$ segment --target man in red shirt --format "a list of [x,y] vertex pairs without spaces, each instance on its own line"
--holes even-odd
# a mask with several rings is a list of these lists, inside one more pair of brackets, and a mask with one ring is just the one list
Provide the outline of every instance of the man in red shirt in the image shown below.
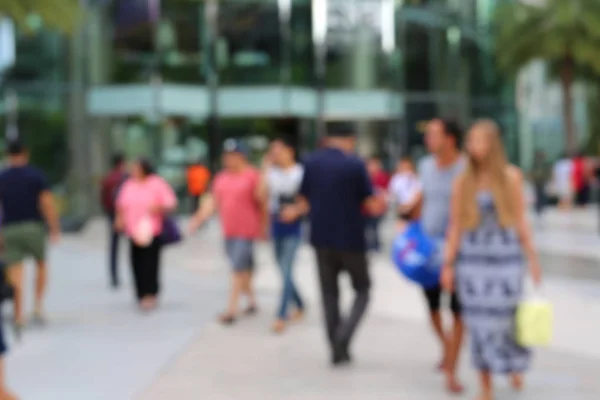
[[115,289],[119,287],[118,268],[118,264],[119,233],[114,229],[115,213],[115,202],[119,188],[127,177],[125,157],[121,154],[113,155],[112,168],[102,181],[101,190],[101,203],[104,211],[109,220],[110,232],[110,248],[109,269],[111,286]]
[[390,176],[384,169],[381,160],[376,157],[373,157],[367,161],[367,168],[371,178],[374,188],[384,191],[387,191],[389,184],[390,180]]
[[[381,160],[376,157],[371,157],[367,162],[367,169],[374,189],[375,195],[385,200],[390,180],[390,176],[384,169]],[[381,245],[379,234],[379,224],[384,214],[379,215],[367,214],[366,221],[366,232],[369,250],[376,251],[380,251]]]
[[202,203],[200,208],[194,215],[190,221],[189,232],[193,232],[210,218],[213,214],[218,213],[225,241],[225,250],[232,268],[232,285],[227,309],[220,317],[220,322],[226,325],[230,325],[235,322],[238,315],[238,305],[241,295],[246,295],[248,303],[244,315],[252,315],[256,313],[257,307],[252,282],[254,267],[254,243],[261,238],[263,230],[263,197],[260,187],[260,173],[249,162],[247,158],[248,148],[241,140],[229,139],[224,142],[223,157],[223,170],[217,174],[213,183],[210,195]]

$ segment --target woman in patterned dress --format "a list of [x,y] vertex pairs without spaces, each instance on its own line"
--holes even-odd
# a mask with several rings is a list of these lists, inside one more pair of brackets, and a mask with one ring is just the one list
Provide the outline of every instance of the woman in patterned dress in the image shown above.
[[524,384],[522,375],[529,366],[530,352],[516,343],[514,335],[515,329],[515,311],[521,299],[524,279],[528,268],[535,285],[541,282],[541,270],[533,247],[531,232],[527,221],[523,177],[519,169],[507,163],[498,126],[490,120],[482,120],[475,123],[470,130],[467,141],[468,167],[454,184],[446,259],[442,272],[442,284],[448,291],[457,290],[463,306],[463,318],[470,333],[472,360],[480,375],[481,393],[477,400],[494,400],[492,373],[509,374],[513,388],[520,390]]

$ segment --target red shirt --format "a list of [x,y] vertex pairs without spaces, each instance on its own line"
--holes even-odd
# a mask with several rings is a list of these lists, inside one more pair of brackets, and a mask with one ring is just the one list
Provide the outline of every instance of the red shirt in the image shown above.
[[582,189],[586,186],[587,182],[586,165],[586,160],[583,158],[575,158],[573,161],[573,169],[572,176],[573,186],[577,192]]
[[371,177],[372,183],[375,189],[387,190],[388,187],[390,182],[390,176],[384,171],[380,171],[372,176]]
[[106,213],[110,213],[114,212],[116,196],[117,194],[116,192],[119,187],[125,180],[126,176],[125,172],[119,169],[114,169],[103,179],[101,187],[101,203],[103,208]]
[[213,194],[216,200],[223,231],[226,238],[247,239],[258,239],[261,235],[261,223],[262,211],[259,203],[255,196],[256,189],[260,180],[260,174],[255,168],[248,168],[238,173],[234,173],[227,171],[220,172],[216,177],[213,187]]
[[[391,179],[389,175],[385,171],[381,171],[371,176],[371,180],[373,187],[374,191],[374,195],[380,197],[385,202],[385,195]],[[362,210],[364,215],[369,215],[369,213],[364,205]]]

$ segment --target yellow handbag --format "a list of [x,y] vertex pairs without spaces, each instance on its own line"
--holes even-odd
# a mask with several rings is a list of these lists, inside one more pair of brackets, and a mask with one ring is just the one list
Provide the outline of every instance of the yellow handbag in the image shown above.
[[516,340],[518,344],[524,347],[539,347],[548,346],[552,340],[553,330],[553,310],[551,304],[547,301],[540,297],[535,297],[521,302],[517,309],[516,318]]

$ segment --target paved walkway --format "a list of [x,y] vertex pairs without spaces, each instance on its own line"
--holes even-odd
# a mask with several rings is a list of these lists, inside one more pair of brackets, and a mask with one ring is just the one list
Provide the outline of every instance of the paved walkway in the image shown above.
[[543,220],[542,228],[536,230],[536,242],[539,250],[545,253],[568,256],[600,260],[600,218],[597,206],[595,205],[583,210],[574,210],[567,212],[562,212],[555,209],[549,209]]
[[[101,226],[94,224],[82,236],[69,238],[52,251],[53,277],[48,306],[52,323],[45,329],[27,331],[23,343],[13,345],[7,362],[10,384],[27,400],[135,400],[174,399],[180,400],[297,399],[319,400],[324,399],[376,399],[439,400],[448,398],[440,389],[442,380],[432,369],[439,355],[427,325],[419,290],[401,279],[383,255],[372,259],[374,283],[373,299],[368,317],[357,339],[355,351],[356,365],[346,370],[332,371],[328,366],[320,315],[312,252],[307,248],[302,248],[297,269],[297,279],[309,304],[308,318],[280,338],[269,333],[271,318],[278,299],[279,279],[268,245],[260,246],[258,257],[260,267],[257,282],[262,309],[261,315],[226,330],[213,322],[226,297],[227,273],[216,228],[207,229],[179,248],[168,251],[164,265],[165,294],[162,309],[153,316],[140,316],[134,308],[129,284],[116,294],[106,288],[104,238]],[[553,347],[538,352],[527,390],[519,399],[596,400],[600,391],[600,382],[596,379],[600,356],[597,340],[600,335],[600,280],[593,274],[585,279],[564,277],[570,270],[590,269],[590,259],[563,255],[551,255],[547,260],[549,274],[544,292],[555,304],[556,332]],[[465,352],[462,370],[472,395],[475,386],[475,380]],[[501,381],[501,400],[516,398]],[[349,291],[344,290],[344,304],[349,302]],[[588,229],[586,235],[592,244],[594,234]]]

